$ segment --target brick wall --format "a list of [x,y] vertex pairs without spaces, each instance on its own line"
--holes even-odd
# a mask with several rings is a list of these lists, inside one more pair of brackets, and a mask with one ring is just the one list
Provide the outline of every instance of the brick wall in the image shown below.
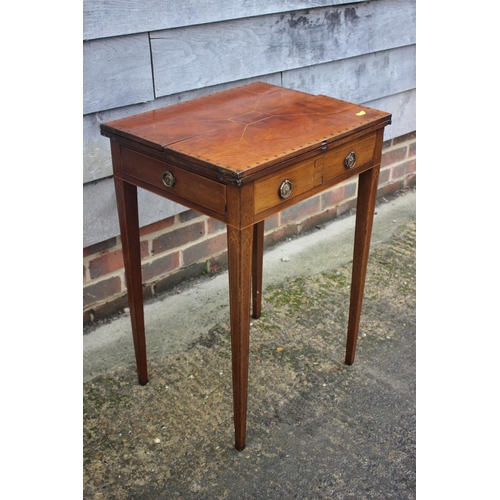
[[[145,299],[173,288],[182,281],[224,268],[227,262],[225,224],[191,210],[141,228],[142,267]],[[119,313],[127,306],[125,281],[120,236],[85,248],[83,254],[83,314],[84,324]],[[265,246],[269,247],[285,239],[313,229],[316,225],[330,221],[355,207],[356,203],[357,182],[354,178],[268,218],[265,223]],[[378,194],[381,197],[414,184],[416,173],[416,131],[385,142],[383,146],[382,163]]]

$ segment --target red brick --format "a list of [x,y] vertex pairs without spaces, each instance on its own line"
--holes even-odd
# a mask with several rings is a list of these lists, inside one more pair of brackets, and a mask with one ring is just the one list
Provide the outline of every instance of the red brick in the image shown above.
[[402,179],[397,180],[382,186],[379,186],[377,192],[377,198],[380,198],[394,192],[395,191],[404,187],[404,183]]
[[122,283],[120,277],[115,276],[110,278],[88,286],[83,288],[83,298],[84,308],[91,304],[108,298],[121,292]]
[[406,146],[383,153],[382,156],[381,166],[387,166],[401,161],[405,159],[407,155],[407,149],[409,149]]
[[148,241],[143,241],[140,243],[141,253],[141,258],[145,258],[149,256],[149,245]]
[[409,157],[413,157],[416,156],[416,141],[415,143],[411,143],[409,146],[409,151],[408,155]]
[[148,263],[144,264],[142,267],[142,277],[143,281],[149,281],[155,278],[171,272],[175,269],[179,267],[180,263],[180,256],[179,252],[175,252],[170,254],[157,258]]
[[271,247],[280,242],[286,239],[298,235],[298,226],[295,224],[290,224],[279,228],[265,235],[264,244],[265,248]]
[[382,185],[390,181],[391,172],[391,168],[389,167],[387,168],[385,168],[381,169],[379,179],[379,185]]
[[341,203],[336,207],[337,213],[339,216],[351,210],[352,209],[356,208],[357,204],[357,198],[353,198],[351,199]]
[[101,320],[117,314],[122,314],[125,307],[128,307],[128,299],[126,293],[121,293],[123,294],[113,296],[105,302],[94,304],[88,310],[84,311],[84,324],[87,323]]
[[83,249],[83,257],[87,257],[91,255],[100,253],[116,246],[117,242],[116,236],[105,241],[97,243]]
[[[123,267],[123,257],[122,250],[121,249],[111,252],[105,253],[95,258],[89,262],[89,270],[91,279],[95,279],[99,277],[117,270]],[[141,242],[141,257],[143,258],[148,256],[149,252],[147,242]]]
[[219,235],[190,246],[183,251],[183,265],[189,265],[198,261],[206,259],[216,254],[224,251],[227,247],[227,236],[225,232]]
[[409,174],[415,173],[416,169],[416,159],[412,159],[392,168],[392,179],[399,179],[405,177]]
[[319,195],[301,202],[289,208],[284,210],[281,215],[281,220],[282,224],[286,224],[290,222],[294,222],[314,213],[320,211],[320,203],[321,199]]
[[197,240],[205,234],[205,226],[204,221],[201,221],[163,234],[154,239],[152,249],[153,254],[161,253]]
[[140,236],[144,236],[155,232],[162,231],[174,225],[175,220],[175,216],[172,216],[156,222],[143,227],[140,230]]
[[89,262],[89,270],[91,279],[95,279],[106,274],[123,267],[123,256],[121,250],[116,250],[116,251],[107,253],[95,258]]
[[314,215],[303,221],[298,225],[298,234],[311,231],[317,229],[317,226],[320,226],[329,222],[335,218],[337,214],[336,208],[330,208],[321,213],[314,214]]
[[325,208],[330,207],[339,203],[344,200],[352,197],[356,195],[356,182],[352,182],[346,185],[338,186],[323,193],[322,194],[322,206]]
[[188,210],[179,214],[178,215],[179,222],[182,223],[194,220],[194,219],[204,217],[202,214],[194,210]]
[[210,234],[218,232],[226,228],[226,224],[211,217],[210,216],[207,220],[207,226],[209,235]]

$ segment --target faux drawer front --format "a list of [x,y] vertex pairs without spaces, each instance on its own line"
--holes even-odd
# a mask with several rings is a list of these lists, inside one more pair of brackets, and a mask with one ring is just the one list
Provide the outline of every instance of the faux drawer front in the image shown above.
[[[281,171],[256,181],[254,194],[255,212],[257,214],[307,192],[320,185],[333,180],[351,170],[354,175],[359,168],[367,165],[373,160],[376,137],[375,133],[363,138],[359,139],[304,160]],[[354,165],[346,166],[345,159],[350,153],[354,153],[355,159]]]
[[171,193],[179,197],[190,201],[224,215],[226,203],[226,186],[212,180],[176,167],[162,161],[126,148],[122,148],[122,164],[123,172],[150,185],[160,188],[167,193]]

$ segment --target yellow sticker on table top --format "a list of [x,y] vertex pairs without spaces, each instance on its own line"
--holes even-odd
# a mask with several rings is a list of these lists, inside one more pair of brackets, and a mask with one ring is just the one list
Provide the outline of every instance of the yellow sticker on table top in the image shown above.
[[363,110],[359,111],[361,112],[356,113],[356,116],[362,116],[366,114],[367,113]]

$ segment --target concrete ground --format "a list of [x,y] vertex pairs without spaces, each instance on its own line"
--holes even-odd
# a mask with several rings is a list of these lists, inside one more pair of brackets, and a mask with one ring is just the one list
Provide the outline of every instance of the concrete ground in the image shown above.
[[264,254],[263,316],[252,323],[251,338],[247,448],[239,453],[233,447],[232,402],[227,273],[194,281],[145,306],[150,382],[144,387],[137,385],[129,316],[101,325],[84,337],[84,499],[273,499],[277,498],[388,499],[415,499],[415,281],[416,195],[411,191],[377,205],[356,360],[351,367],[343,363],[348,310],[354,218],[350,215],[310,234],[279,245]]

